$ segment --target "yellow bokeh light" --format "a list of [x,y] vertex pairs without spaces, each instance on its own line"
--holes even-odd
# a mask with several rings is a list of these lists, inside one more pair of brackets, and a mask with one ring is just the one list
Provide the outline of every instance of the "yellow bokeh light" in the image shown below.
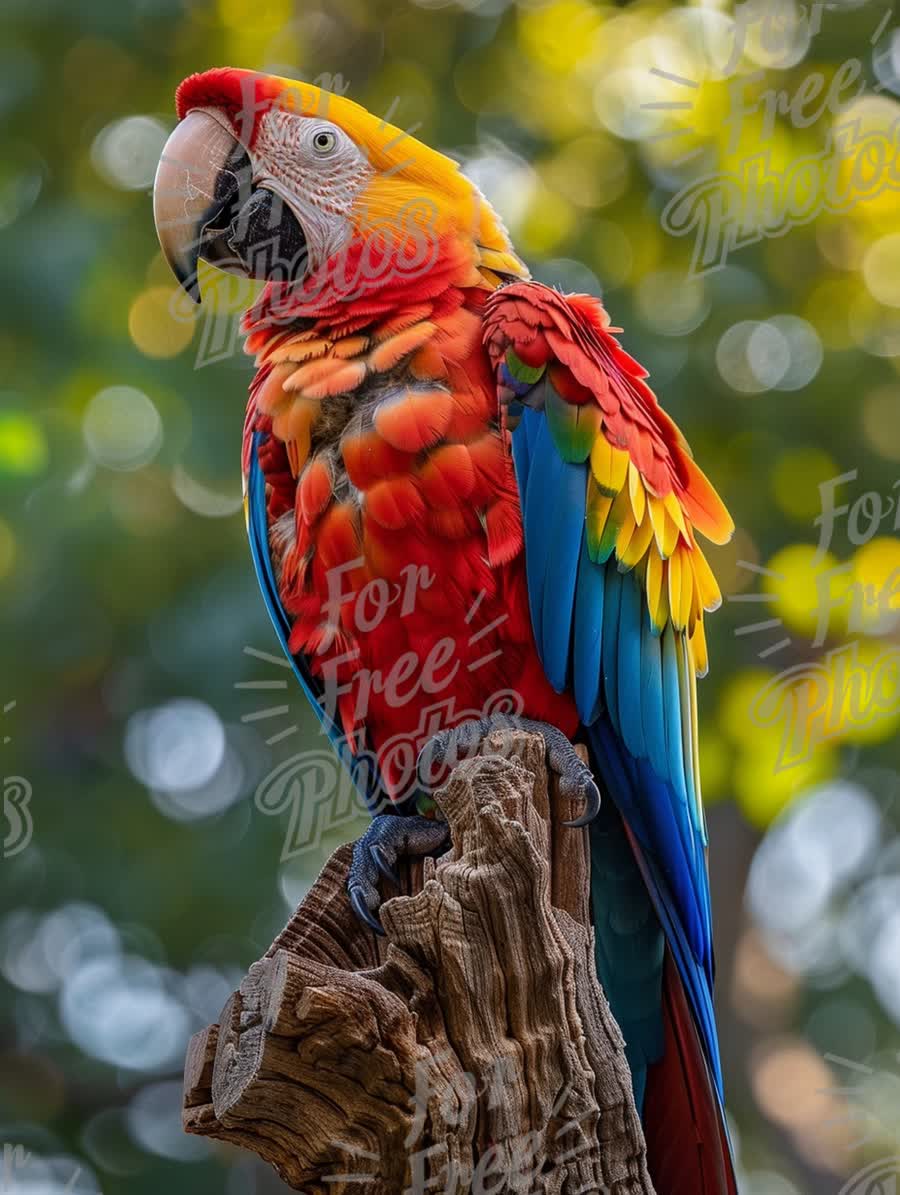
[[[734,147],[731,143],[731,134],[724,126],[722,117],[729,109],[729,81],[704,77],[687,101],[682,87],[656,78],[652,80],[654,102],[679,104],[689,102],[689,108],[673,108],[665,112],[665,120],[661,122],[660,135],[671,130],[672,136],[661,135],[659,141],[645,141],[644,152],[662,168],[685,156],[711,143],[717,147],[723,171],[732,169]],[[738,144],[738,156],[743,161],[745,151],[741,148],[746,138],[754,138],[757,134],[750,129],[751,124],[758,128],[758,118],[748,116],[745,129],[744,124],[734,139]],[[688,77],[695,78],[705,73],[698,63],[687,68]]]
[[751,721],[747,736],[747,743],[738,756],[734,770],[733,783],[736,800],[749,822],[760,828],[765,828],[802,792],[834,775],[837,767],[837,752],[831,743],[817,743],[806,755],[787,766],[783,751],[785,728],[781,726],[760,728]]
[[[894,734],[900,719],[900,647],[870,640],[853,640],[815,659],[795,664],[770,679],[751,688],[746,673],[737,681],[724,709],[725,729],[741,739],[741,754],[735,772],[735,791],[750,815],[754,813],[761,819],[794,795],[799,783],[809,785],[831,774],[836,746],[844,742],[865,743],[881,742]],[[747,724],[743,729],[738,721],[742,713]]]
[[829,717],[836,729],[836,739],[859,744],[871,744],[887,741],[895,735],[900,724],[900,647],[863,639],[834,656],[830,662],[833,690],[832,697],[833,711]]
[[[835,186],[836,193],[846,205],[846,217],[858,225],[866,225],[873,231],[896,229],[897,194],[891,179],[891,170],[895,153],[895,130],[900,114],[900,104],[891,96],[863,94],[842,109],[835,119],[835,129],[851,130],[851,137],[835,137],[839,152],[844,139],[847,147],[840,155]],[[878,142],[884,151],[880,154],[873,148]]]
[[[711,114],[711,119],[719,118],[715,121],[715,129],[719,139],[720,169],[732,173],[739,179],[746,180],[745,195],[752,199],[751,207],[758,207],[757,184],[751,183],[746,164],[758,154],[760,145],[765,143],[767,154],[767,169],[775,176],[785,176],[790,170],[798,156],[798,146],[786,129],[777,124],[769,135],[765,125],[765,116],[760,112],[750,112],[742,118],[736,131],[737,136],[721,118],[723,109],[719,108],[718,114]],[[752,93],[752,88],[747,88],[748,102],[752,103],[749,97]],[[728,112],[727,103],[724,111]]]
[[895,626],[900,608],[900,539],[881,535],[861,546],[854,555],[852,563],[852,575],[854,583],[859,587],[855,592],[855,610],[861,620],[860,628],[870,633],[884,633]]
[[766,564],[770,574],[764,577],[763,590],[771,596],[771,606],[789,629],[812,635],[825,623],[830,634],[840,633],[846,629],[847,607],[844,599],[848,593],[850,582],[849,576],[835,571],[839,569],[839,563],[830,551],[819,554],[817,548],[810,544],[795,544],[780,550]]
[[519,42],[526,56],[545,69],[560,75],[567,75],[579,61],[590,51],[596,34],[603,23],[603,16],[598,8],[581,0],[557,0],[551,3],[519,10]]
[[128,326],[131,337],[137,348],[147,356],[155,358],[168,358],[176,356],[185,349],[192,339],[195,324],[195,320],[184,318],[180,291],[170,287],[154,286],[140,293],[134,301],[129,311]]
[[773,678],[773,673],[764,669],[743,670],[727,682],[719,702],[718,711],[718,721],[723,732],[733,743],[746,744],[753,740],[757,732],[757,728],[750,718],[750,711],[761,693]]

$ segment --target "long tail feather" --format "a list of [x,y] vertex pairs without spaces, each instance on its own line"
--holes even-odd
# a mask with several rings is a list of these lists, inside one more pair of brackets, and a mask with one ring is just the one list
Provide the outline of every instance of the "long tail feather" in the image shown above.
[[663,987],[663,1015],[666,1046],[662,1058],[647,1070],[643,1123],[648,1153],[648,1165],[657,1191],[670,1195],[737,1195],[737,1186],[724,1112],[703,1053],[681,980],[671,955],[667,951]]

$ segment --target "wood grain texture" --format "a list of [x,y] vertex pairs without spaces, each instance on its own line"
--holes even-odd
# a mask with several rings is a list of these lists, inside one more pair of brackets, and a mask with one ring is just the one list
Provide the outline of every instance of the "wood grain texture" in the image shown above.
[[184,1128],[248,1148],[269,1162],[292,1188],[319,1193],[481,1192],[653,1194],[622,1039],[594,971],[588,904],[588,833],[561,825],[575,813],[548,778],[541,738],[519,731],[502,731],[485,738],[477,757],[459,762],[436,799],[451,828],[452,849],[440,859],[401,865],[402,891],[382,905],[383,939],[358,924],[345,893],[351,846],[340,847],[265,957],[253,965],[215,1024],[192,1038],[185,1066]]

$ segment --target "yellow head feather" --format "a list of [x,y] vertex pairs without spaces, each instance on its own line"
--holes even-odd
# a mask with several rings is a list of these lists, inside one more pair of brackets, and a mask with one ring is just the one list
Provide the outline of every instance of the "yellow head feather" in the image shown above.
[[429,223],[438,234],[454,230],[469,236],[478,250],[479,264],[490,271],[528,278],[528,271],[514,252],[503,223],[475,185],[460,170],[456,162],[344,96],[305,82],[233,68],[218,68],[187,78],[179,87],[176,99],[179,117],[196,107],[218,106],[226,109],[243,141],[251,148],[261,114],[276,108],[302,116],[319,117],[338,125],[360,148],[375,173],[360,197],[359,218],[369,227],[396,223],[398,212],[406,212],[415,224]]

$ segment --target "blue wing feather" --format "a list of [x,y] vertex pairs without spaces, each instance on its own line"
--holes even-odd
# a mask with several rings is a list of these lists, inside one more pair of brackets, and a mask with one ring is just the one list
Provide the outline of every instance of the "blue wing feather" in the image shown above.
[[533,418],[539,418],[534,412],[517,404],[517,414],[520,420],[519,424],[512,436],[512,451],[515,471],[521,494],[525,495],[527,491],[528,475],[532,449],[531,444],[532,435],[529,425],[529,415]]
[[[604,598],[602,656],[603,685],[606,704],[613,727],[620,732],[619,705],[618,660],[617,646],[619,631],[621,596],[623,577],[613,563],[612,567],[594,566],[602,569],[605,579],[605,594]],[[579,710],[579,714],[584,718],[584,711]]]
[[563,471],[555,488],[551,507],[543,513],[552,529],[544,579],[542,607],[543,648],[542,659],[548,679],[558,693],[564,690],[570,670],[574,602],[579,560],[582,548],[586,485],[583,468],[572,464],[564,464]]
[[649,758],[655,772],[662,776],[667,775],[667,763],[665,717],[663,697],[661,647],[659,638],[654,634],[649,615],[645,607],[641,633],[641,707],[645,741]]
[[[721,1092],[721,1074],[712,1001],[712,955],[709,896],[704,853],[705,838],[695,785],[691,682],[686,645],[669,624],[661,638],[654,636],[639,578],[633,570],[622,574],[614,555],[605,563],[590,560],[584,532],[584,509],[589,465],[562,462],[542,411],[525,408],[512,443],[523,514],[527,580],[535,641],[549,679],[558,688],[568,678],[591,745],[597,774],[623,817],[637,854],[646,898],[664,932],[690,1000],[712,1073]],[[623,927],[640,912],[635,906],[634,885],[621,876],[615,884],[603,881],[611,838],[609,826],[592,832],[594,918],[604,928],[597,934],[597,965],[617,1017],[631,1025],[630,1061],[636,1066],[635,1091],[640,1096],[645,1065],[659,1057],[661,1021],[635,1012],[649,1008],[660,992],[658,960],[647,932],[632,941],[644,961],[625,963]]]
[[580,711],[585,711],[583,719],[588,725],[598,717],[602,707],[601,686],[601,652],[605,587],[603,571],[595,566],[590,558],[586,537],[583,538],[575,600],[575,636],[573,653],[574,691],[577,705]]
[[[532,627],[538,645],[542,647],[544,584],[553,535],[553,530],[549,513],[556,488],[561,482],[565,465],[553,447],[549,429],[542,419],[531,444],[528,484],[522,499],[523,526],[530,548],[526,555],[526,571]],[[515,435],[528,435],[527,416],[534,412],[526,412],[526,417]]]
[[665,773],[671,780],[678,796],[679,804],[688,805],[684,775],[683,738],[681,726],[681,699],[678,669],[678,652],[673,628],[668,624],[662,636],[662,655],[663,701],[666,720],[666,739],[668,759],[668,767]]
[[646,752],[642,716],[641,685],[642,610],[646,604],[639,590],[633,572],[622,575],[618,636],[616,646],[618,655],[618,695],[619,717],[622,734],[628,750],[636,757],[642,757]]

